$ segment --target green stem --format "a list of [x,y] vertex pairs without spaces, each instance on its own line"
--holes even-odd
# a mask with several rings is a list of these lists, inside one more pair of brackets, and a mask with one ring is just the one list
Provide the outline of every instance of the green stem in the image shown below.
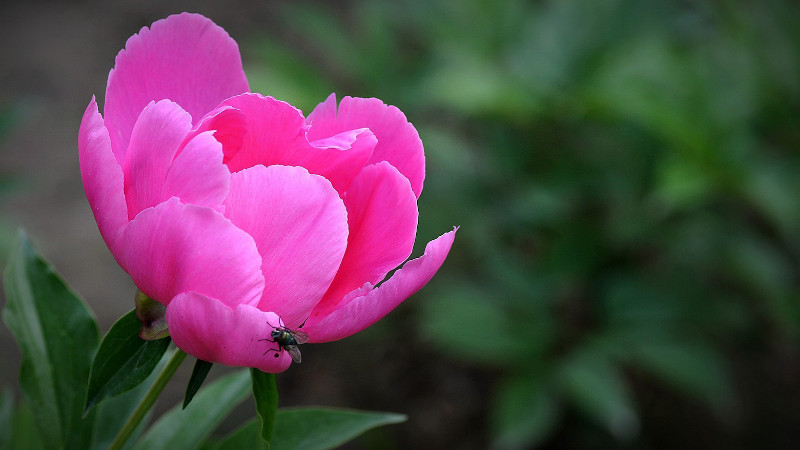
[[187,354],[179,349],[177,350],[159,375],[134,412],[122,428],[109,448],[109,450],[121,450],[127,441],[141,422],[144,417],[153,405],[169,380],[174,374]]

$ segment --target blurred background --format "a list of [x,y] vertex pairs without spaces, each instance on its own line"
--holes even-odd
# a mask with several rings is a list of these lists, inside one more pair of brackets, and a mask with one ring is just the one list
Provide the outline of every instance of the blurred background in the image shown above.
[[[339,343],[303,346],[303,362],[278,377],[282,406],[317,404],[408,413],[408,423],[371,431],[348,449],[450,448],[455,449],[690,448],[705,449],[792,448],[800,438],[800,7],[791,1],[625,0],[463,0],[148,2],[4,2],[0,14],[0,251],[5,254],[18,227],[25,227],[38,247],[97,313],[102,332],[133,305],[134,287],[103,244],[83,194],[77,158],[77,131],[82,113],[93,93],[102,101],[108,72],[128,36],[168,14],[187,10],[203,13],[228,30],[240,45],[252,89],[290,102],[308,113],[329,94],[376,97],[399,107],[418,128],[427,152],[427,178],[421,199],[417,256],[427,242],[456,225],[462,226],[450,257],[433,281],[379,324]],[[20,354],[4,326],[0,331],[0,375],[4,386],[15,385]],[[186,384],[174,380],[176,402]]]

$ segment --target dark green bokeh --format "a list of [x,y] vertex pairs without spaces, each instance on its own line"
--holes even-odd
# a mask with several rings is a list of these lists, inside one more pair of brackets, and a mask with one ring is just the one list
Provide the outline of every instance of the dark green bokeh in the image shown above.
[[[428,175],[421,200],[417,255],[426,241],[460,224],[453,252],[439,275],[413,301],[415,331],[406,334],[418,355],[449,360],[482,381],[490,403],[470,413],[492,424],[480,432],[450,432],[452,448],[474,445],[476,436],[499,448],[619,448],[706,448],[775,447],[796,441],[798,418],[798,342],[800,327],[800,9],[789,2],[618,1],[371,1],[348,2],[343,10],[312,2],[286,6],[277,31],[242,42],[252,88],[286,100],[308,112],[332,90],[341,95],[376,96],[401,108],[418,128],[426,149]],[[396,330],[404,317],[390,317],[380,329]],[[424,374],[445,385],[450,375]],[[365,344],[369,337],[355,338],[349,349]],[[423,363],[416,370],[433,370]]]

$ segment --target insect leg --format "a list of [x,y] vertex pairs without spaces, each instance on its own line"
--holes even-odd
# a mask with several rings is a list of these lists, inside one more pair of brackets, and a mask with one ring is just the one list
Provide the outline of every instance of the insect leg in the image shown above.
[[[268,326],[269,326],[274,329],[275,329],[279,328],[272,325],[271,324],[269,321],[269,319],[267,319],[267,322]],[[280,318],[279,319],[280,321]]]
[[277,358],[279,357],[282,351],[282,349],[278,348],[280,349],[269,349],[266,351],[265,351],[263,355],[266,355],[271,352],[275,352],[275,353],[274,357]]

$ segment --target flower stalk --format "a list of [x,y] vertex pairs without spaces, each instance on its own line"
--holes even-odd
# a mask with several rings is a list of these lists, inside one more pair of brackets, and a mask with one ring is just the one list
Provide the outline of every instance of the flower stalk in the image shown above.
[[186,353],[179,349],[177,349],[135,410],[116,437],[109,448],[109,450],[121,450],[139,425],[144,417],[154,404],[166,385],[187,355]]

